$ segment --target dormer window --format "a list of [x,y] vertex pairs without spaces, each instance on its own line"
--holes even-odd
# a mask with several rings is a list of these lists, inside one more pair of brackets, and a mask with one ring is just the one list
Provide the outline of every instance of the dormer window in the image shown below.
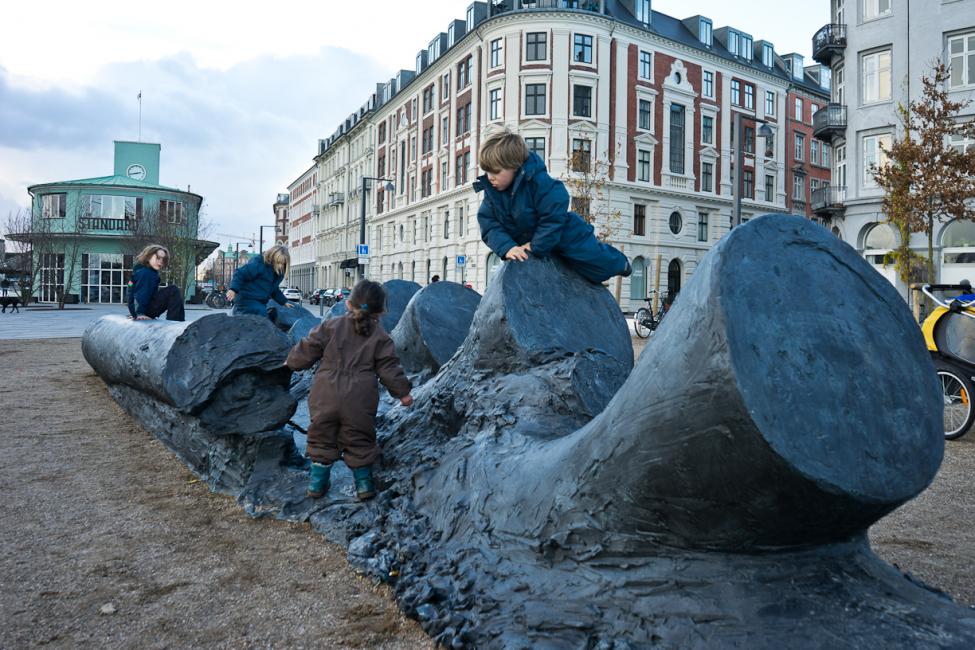
[[708,47],[711,47],[713,42],[713,32],[711,20],[702,18],[699,24],[699,39],[701,43]]
[[728,31],[727,44],[728,50],[734,57],[739,55],[740,42],[740,37],[739,33],[731,30]]
[[740,51],[738,55],[750,61],[753,57],[753,46],[752,37],[742,34],[740,37]]
[[651,22],[651,0],[636,0],[636,10],[635,15],[638,21],[642,23],[645,26],[649,26]]
[[774,49],[772,44],[768,43],[763,43],[762,48],[762,62],[765,67],[772,68],[774,63]]
[[475,17],[474,16],[474,5],[468,8],[466,16],[466,26],[468,33],[473,29]]
[[456,41],[456,33],[455,24],[452,22],[448,29],[447,36],[448,34],[448,48],[453,46]]

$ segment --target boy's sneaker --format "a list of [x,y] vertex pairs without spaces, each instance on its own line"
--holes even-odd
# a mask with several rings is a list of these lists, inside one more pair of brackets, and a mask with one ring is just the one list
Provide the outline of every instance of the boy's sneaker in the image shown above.
[[623,277],[629,277],[632,273],[632,268],[631,264],[629,260],[627,260],[626,265],[623,271],[620,275]]

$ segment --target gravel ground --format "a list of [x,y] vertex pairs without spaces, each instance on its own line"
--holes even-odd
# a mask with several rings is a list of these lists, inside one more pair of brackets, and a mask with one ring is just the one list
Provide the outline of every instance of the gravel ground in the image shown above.
[[[0,426],[0,580],[0,648],[50,647],[365,648],[433,648],[418,626],[401,615],[386,589],[357,576],[347,565],[343,549],[327,543],[307,526],[247,518],[231,499],[210,493],[157,441],[131,421],[111,400],[104,386],[82,358],[79,339],[0,341],[0,402],[5,416]],[[872,544],[880,556],[968,606],[975,605],[975,536],[970,523],[975,520],[975,435],[948,443],[943,467],[930,489],[870,529]],[[634,339],[637,354],[647,342]]]

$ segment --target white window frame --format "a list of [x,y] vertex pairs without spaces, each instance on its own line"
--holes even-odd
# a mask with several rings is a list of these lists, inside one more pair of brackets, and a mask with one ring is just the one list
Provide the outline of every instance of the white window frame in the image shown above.
[[[640,50],[638,57],[638,75],[640,79],[652,81],[653,77],[653,53],[646,50]],[[644,75],[644,56],[646,56],[648,60],[646,68],[648,74]]]
[[[596,91],[595,86],[591,83],[583,82],[576,79],[570,79],[570,91],[571,105],[569,115],[570,119],[576,119],[595,120],[596,112],[595,101],[596,103]],[[576,86],[589,88],[589,115],[577,115],[575,111],[575,90]]]
[[713,22],[709,19],[701,19],[699,23],[699,33],[698,35],[699,39],[705,46],[710,47],[713,45]]
[[[716,127],[716,120],[714,115],[702,112],[701,117],[701,144],[714,146],[715,133]],[[707,131],[704,126],[704,120],[707,119],[711,121],[710,139],[706,139],[705,135]]]
[[862,0],[861,4],[863,20],[868,21],[888,16],[892,13],[892,0]]
[[503,67],[504,51],[504,39],[500,37],[490,41],[489,46],[489,68],[492,69]]
[[771,91],[767,90],[765,93],[765,116],[775,116],[776,102],[776,95],[775,91]]
[[637,164],[637,180],[640,182],[651,182],[653,171],[653,156],[652,151],[645,149],[638,149]]
[[488,89],[487,97],[488,105],[488,121],[494,121],[499,120],[503,118],[503,91],[501,85]]
[[878,134],[872,134],[863,136],[861,143],[861,159],[862,163],[861,178],[862,187],[866,189],[879,187],[870,170],[871,165],[875,165],[879,168],[885,166],[887,162],[887,158],[879,146],[883,143],[888,150],[892,144],[892,137],[890,133],[882,133]]
[[800,97],[795,97],[794,112],[793,116],[796,121],[803,122],[803,112],[804,106],[803,101]]
[[[885,49],[861,55],[860,65],[861,87],[861,105],[866,105],[890,102],[892,98],[892,53],[890,49]],[[882,80],[886,73],[886,96],[881,95],[883,85]],[[872,68],[869,72],[868,67]]]
[[[637,129],[640,131],[653,132],[655,113],[654,101],[652,96],[638,93],[637,96]],[[640,124],[640,106],[641,102],[647,102],[650,108],[649,113],[649,125],[645,127]]]
[[[523,59],[522,63],[527,65],[548,63],[551,59],[551,39],[548,38],[550,34],[548,31],[534,31],[530,32],[526,32],[524,38]],[[542,34],[545,38],[545,57],[540,59],[527,59],[528,49],[528,36],[532,34]]]
[[[522,99],[521,106],[522,118],[527,119],[548,117],[550,113],[551,95],[548,80],[544,78],[523,78],[521,85],[521,95]],[[542,85],[545,89],[545,99],[544,104],[545,112],[536,114],[529,114],[526,112],[528,104],[527,97],[527,85]]]
[[763,65],[770,68],[774,67],[774,49],[771,43],[763,43],[762,48],[762,59]]
[[[592,34],[577,32],[573,32],[572,35],[570,55],[570,64],[576,65],[595,66],[595,61],[596,37]],[[589,47],[590,60],[581,60],[576,58],[576,39],[579,37],[586,38],[587,36],[590,40]]]
[[707,98],[712,99],[714,98],[714,72],[709,70],[704,70],[702,73],[702,95]]
[[[950,36],[947,40],[946,50],[950,73],[949,85],[952,90],[975,87],[975,32],[967,32],[967,33]],[[959,60],[958,74],[956,77],[954,66],[956,58]],[[951,51],[956,43],[960,43],[960,49],[957,53]]]

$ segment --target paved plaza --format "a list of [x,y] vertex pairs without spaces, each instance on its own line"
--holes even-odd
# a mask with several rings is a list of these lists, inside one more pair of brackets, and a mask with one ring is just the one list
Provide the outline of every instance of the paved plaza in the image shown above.
[[[128,315],[127,305],[95,305],[67,305],[64,310],[58,310],[55,306],[43,305],[32,305],[28,307],[21,307],[19,313],[0,313],[0,339],[45,339],[81,337],[88,325],[99,318],[109,314]],[[209,314],[218,313],[229,313],[229,310],[215,310],[203,305],[194,305],[186,304],[186,320],[195,320]]]

